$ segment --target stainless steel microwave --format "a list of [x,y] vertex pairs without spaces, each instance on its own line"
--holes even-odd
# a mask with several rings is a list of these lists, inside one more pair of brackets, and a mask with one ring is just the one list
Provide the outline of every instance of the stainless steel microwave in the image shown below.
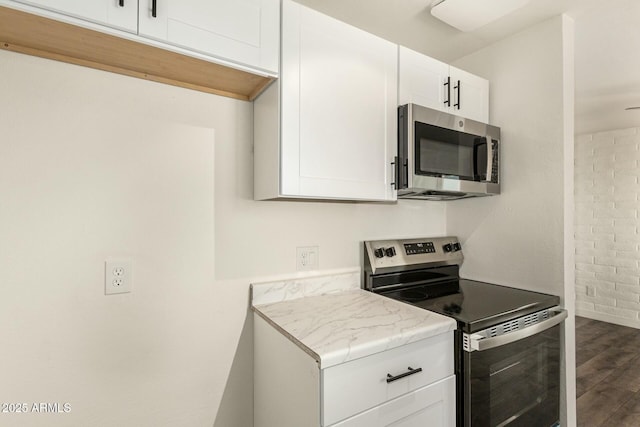
[[396,161],[396,187],[399,198],[407,198],[437,200],[449,200],[480,196],[496,195],[500,193],[500,128],[443,112],[413,104],[409,104],[398,107],[398,157]]

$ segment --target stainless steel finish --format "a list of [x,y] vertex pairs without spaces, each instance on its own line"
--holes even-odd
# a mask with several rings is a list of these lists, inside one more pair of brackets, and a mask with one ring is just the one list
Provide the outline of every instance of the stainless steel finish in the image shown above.
[[398,198],[430,200],[454,200],[473,197],[479,197],[495,195],[500,193],[500,184],[484,182],[476,182],[438,177],[412,175],[410,172],[409,177],[410,187],[405,189],[398,189]]
[[[415,169],[415,122],[421,122],[452,130],[486,137],[489,141],[493,139],[500,141],[500,128],[451,114],[431,109],[415,104],[408,104],[407,115],[408,130],[406,128],[407,140],[407,156],[409,168],[407,188],[398,190],[398,197],[429,200],[451,200],[472,197],[495,195],[500,193],[500,183],[478,182],[447,178],[418,175],[414,173]],[[488,149],[489,153],[493,154],[492,150]]]
[[[462,251],[450,252],[444,252],[443,245],[450,244],[459,243],[458,238],[453,236],[448,237],[432,238],[404,239],[369,241],[364,242],[366,253],[365,268],[370,268],[373,275],[387,268],[392,268],[409,267],[427,263],[432,267],[443,265],[461,264],[463,260],[463,256]],[[408,255],[405,251],[405,244],[425,243],[432,242],[435,252],[431,253],[417,254]],[[391,247],[395,249],[396,255],[392,257],[385,256],[380,259],[375,256],[374,251],[379,248],[386,249]]]
[[[535,313],[471,334],[463,333],[463,344],[464,350],[468,352],[477,351],[482,351],[508,344],[537,334],[559,324],[567,318],[567,311],[559,307],[555,307],[550,309]],[[502,333],[497,333],[497,329],[502,329]]]

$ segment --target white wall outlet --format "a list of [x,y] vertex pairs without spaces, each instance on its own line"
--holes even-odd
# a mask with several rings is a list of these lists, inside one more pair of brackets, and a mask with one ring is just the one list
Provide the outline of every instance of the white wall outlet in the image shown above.
[[591,286],[587,286],[586,288],[586,292],[587,296],[595,297],[596,296],[596,292],[595,287]]
[[132,291],[133,271],[133,263],[129,260],[110,260],[105,262],[105,295],[124,293],[128,293]]
[[312,247],[297,247],[296,262],[296,267],[298,271],[310,270],[314,270],[318,269],[319,261],[319,249],[317,245]]

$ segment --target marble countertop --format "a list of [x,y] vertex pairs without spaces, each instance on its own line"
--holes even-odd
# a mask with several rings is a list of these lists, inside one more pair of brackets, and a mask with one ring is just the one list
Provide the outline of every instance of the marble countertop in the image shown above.
[[253,304],[254,311],[315,359],[321,368],[325,368],[454,330],[457,325],[453,319],[351,286],[346,286],[342,289],[334,287],[331,293],[303,295],[295,298],[261,304],[259,300],[254,299]]

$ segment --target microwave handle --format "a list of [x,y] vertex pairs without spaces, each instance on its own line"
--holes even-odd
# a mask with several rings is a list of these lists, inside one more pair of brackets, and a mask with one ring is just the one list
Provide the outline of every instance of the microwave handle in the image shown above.
[[487,182],[491,182],[492,180],[493,161],[494,157],[492,139],[489,135],[484,138],[486,139],[487,149],[487,168],[486,172],[485,179]]

